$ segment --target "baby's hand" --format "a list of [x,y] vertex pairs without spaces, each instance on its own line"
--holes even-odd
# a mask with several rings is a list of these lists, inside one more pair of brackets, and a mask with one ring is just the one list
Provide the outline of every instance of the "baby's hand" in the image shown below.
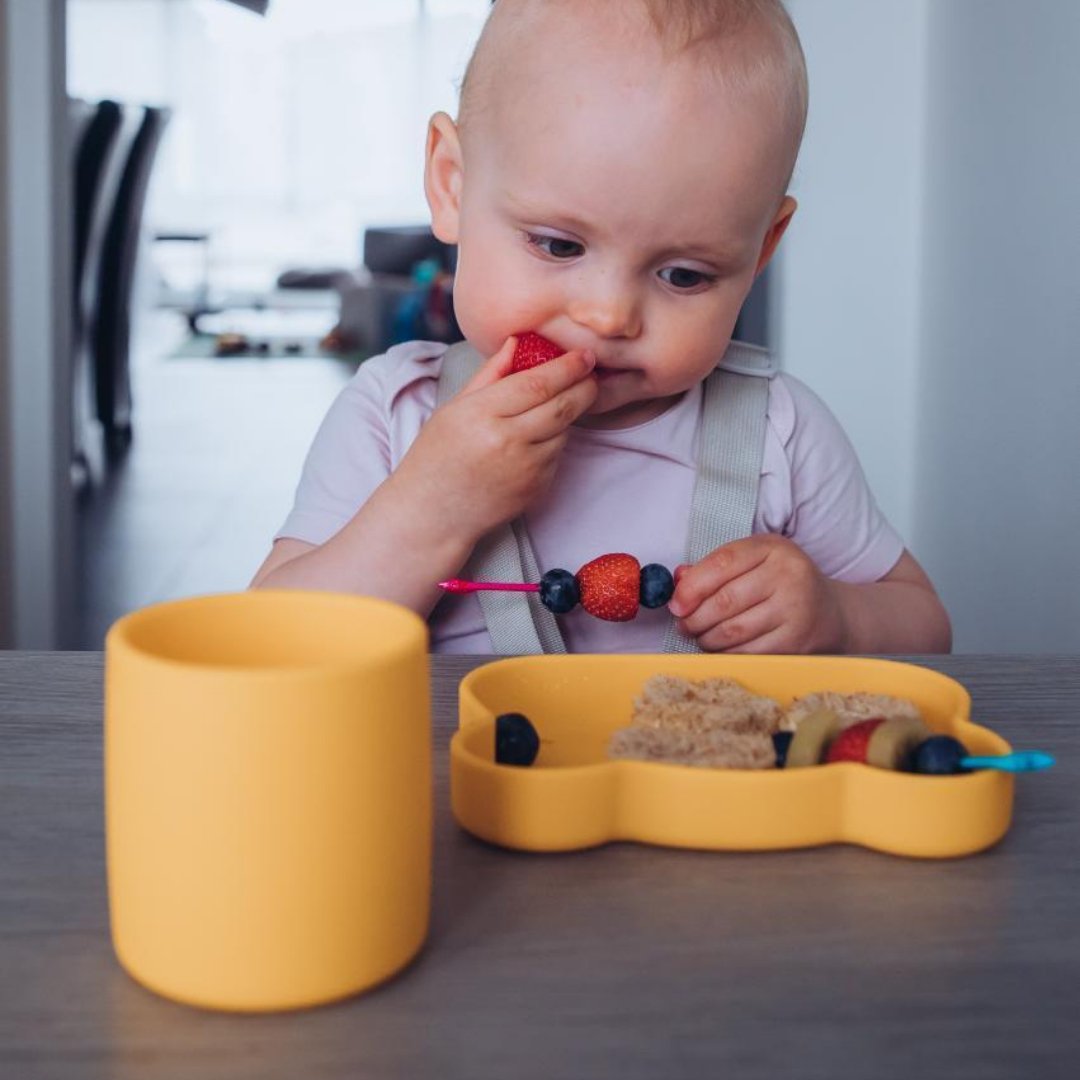
[[762,534],[723,545],[696,564],[676,570],[676,590],[668,606],[683,633],[696,639],[702,650],[756,653],[843,652],[847,630],[836,587],[794,542],[774,534]]
[[520,515],[552,482],[569,426],[591,406],[598,390],[592,374],[596,359],[579,351],[569,352],[533,369],[510,375],[515,343],[513,337],[479,369],[460,394],[432,415],[390,479],[398,492],[405,492],[439,527],[474,543],[487,531]]

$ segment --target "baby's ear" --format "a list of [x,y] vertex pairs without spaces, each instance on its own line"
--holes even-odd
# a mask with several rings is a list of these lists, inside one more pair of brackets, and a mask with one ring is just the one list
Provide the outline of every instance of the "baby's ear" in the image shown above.
[[797,203],[791,196],[785,196],[769,228],[766,233],[755,271],[755,275],[760,274],[771,259],[797,208]]
[[459,133],[452,119],[445,112],[438,112],[430,119],[427,135],[424,182],[426,198],[431,212],[433,233],[444,243],[453,244],[458,242],[461,191],[463,179],[463,163]]

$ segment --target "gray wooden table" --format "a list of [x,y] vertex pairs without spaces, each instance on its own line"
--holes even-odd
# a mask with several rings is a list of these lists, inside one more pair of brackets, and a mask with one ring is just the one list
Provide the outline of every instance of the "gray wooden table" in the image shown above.
[[201,1012],[157,997],[131,981],[113,961],[108,937],[102,837],[102,660],[99,654],[0,653],[0,1078],[282,1078],[365,1077],[516,1078],[651,1077],[944,1078],[1080,1077],[1080,658],[950,658],[926,662],[965,682],[974,697],[974,716],[1018,745],[1048,749],[1060,758],[1056,770],[1019,779],[1014,827],[997,849],[951,863],[910,861],[846,847],[751,855],[693,853],[626,845],[567,855],[527,855],[492,849],[460,831],[449,816],[447,744],[455,723],[457,682],[479,659],[438,658],[434,663],[437,801],[434,914],[428,946],[406,973],[367,996],[307,1013],[242,1017]]

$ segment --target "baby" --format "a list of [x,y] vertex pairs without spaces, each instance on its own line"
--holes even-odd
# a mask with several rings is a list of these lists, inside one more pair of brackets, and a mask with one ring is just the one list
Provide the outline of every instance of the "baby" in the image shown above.
[[[332,589],[391,599],[428,617],[435,651],[481,653],[526,651],[655,652],[667,649],[750,652],[934,652],[950,648],[950,623],[928,577],[878,510],[848,440],[824,405],[799,381],[778,372],[764,352],[729,342],[737,315],[756,276],[770,260],[797,207],[787,191],[806,120],[806,72],[798,38],[779,0],[497,0],[466,72],[457,121],[439,112],[427,130],[425,185],[435,235],[459,248],[453,303],[467,346],[410,341],[366,362],[330,409],[306,461],[295,504],[252,585],[259,587]],[[666,608],[643,610],[632,622],[606,623],[577,608],[557,619],[534,604],[530,612],[551,624],[537,638],[507,635],[500,610],[464,596],[441,596],[436,583],[465,571],[525,575],[557,567],[574,570],[602,553],[623,551],[676,569],[676,590]],[[534,330],[566,352],[529,371],[510,373],[516,335]],[[499,594],[496,603],[524,604],[520,594]]]

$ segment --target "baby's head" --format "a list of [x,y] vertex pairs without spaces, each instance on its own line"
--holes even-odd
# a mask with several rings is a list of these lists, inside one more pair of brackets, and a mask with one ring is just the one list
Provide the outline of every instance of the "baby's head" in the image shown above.
[[786,193],[806,119],[806,73],[798,38],[778,0],[498,0],[467,69],[457,124],[443,113],[433,118],[428,135],[426,189],[436,235],[459,246],[454,309],[465,336],[484,356],[493,354],[512,333],[533,329],[566,348],[589,348],[597,354],[601,391],[585,422],[598,426],[623,426],[648,420],[709,373],[722,354],[753,278],[771,256],[796,206]]

